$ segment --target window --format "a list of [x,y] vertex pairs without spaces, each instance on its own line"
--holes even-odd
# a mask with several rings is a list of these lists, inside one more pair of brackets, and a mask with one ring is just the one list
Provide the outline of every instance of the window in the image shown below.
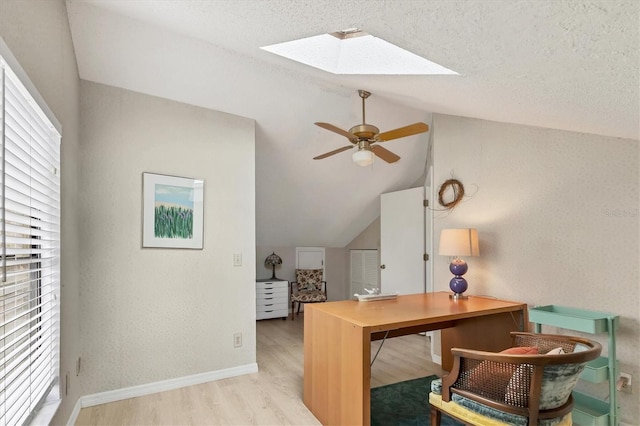
[[0,426],[22,424],[27,422],[57,383],[59,374],[59,303],[58,298],[60,283],[60,127],[26,76],[4,44],[0,45],[0,198]]

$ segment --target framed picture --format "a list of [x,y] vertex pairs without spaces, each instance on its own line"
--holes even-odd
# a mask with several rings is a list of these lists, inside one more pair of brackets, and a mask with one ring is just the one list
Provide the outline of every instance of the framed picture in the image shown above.
[[143,211],[142,226],[143,230],[142,247],[170,248],[203,249],[203,207],[204,181],[195,179],[147,173],[143,173]]

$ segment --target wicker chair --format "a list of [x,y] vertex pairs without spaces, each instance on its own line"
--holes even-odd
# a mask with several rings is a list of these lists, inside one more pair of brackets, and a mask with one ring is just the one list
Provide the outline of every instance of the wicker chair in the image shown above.
[[298,303],[297,312],[299,316],[301,304],[306,303],[318,303],[327,301],[326,286],[326,281],[323,281],[323,269],[296,269],[296,281],[290,282],[290,298],[292,306],[292,314],[291,319],[294,319],[295,304]]
[[578,337],[555,335],[512,332],[513,348],[497,353],[453,348],[454,363],[451,373],[439,380],[433,382],[429,399],[431,407],[431,425],[438,426],[444,413],[468,425],[537,425],[572,425],[571,412],[573,405],[572,391],[587,362],[595,359],[600,355],[602,347],[599,343]]

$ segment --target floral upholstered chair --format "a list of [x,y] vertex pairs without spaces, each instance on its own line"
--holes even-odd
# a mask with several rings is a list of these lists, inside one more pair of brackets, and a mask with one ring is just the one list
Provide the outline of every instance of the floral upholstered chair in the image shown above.
[[500,353],[453,348],[454,364],[450,374],[432,382],[429,398],[431,409],[431,425],[440,426],[442,412],[468,425],[487,426],[572,426],[571,412],[573,407],[572,391],[587,362],[595,359],[600,355],[602,347],[598,342],[570,336],[513,332],[512,336],[513,346]]
[[298,303],[297,314],[299,315],[301,304],[306,303],[313,303],[326,302],[327,298],[326,293],[326,281],[323,281],[323,269],[296,269],[296,281],[291,282],[290,286],[292,309],[292,321],[294,317],[295,304]]

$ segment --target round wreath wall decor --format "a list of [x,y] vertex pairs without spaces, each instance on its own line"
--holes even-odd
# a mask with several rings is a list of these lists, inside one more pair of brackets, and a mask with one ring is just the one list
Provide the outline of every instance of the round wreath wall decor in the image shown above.
[[[441,185],[438,192],[438,200],[439,204],[447,209],[452,209],[461,201],[464,196],[464,186],[459,180],[455,179],[449,179],[444,182]],[[452,192],[452,196],[448,195]],[[445,201],[445,197],[447,198]]]

